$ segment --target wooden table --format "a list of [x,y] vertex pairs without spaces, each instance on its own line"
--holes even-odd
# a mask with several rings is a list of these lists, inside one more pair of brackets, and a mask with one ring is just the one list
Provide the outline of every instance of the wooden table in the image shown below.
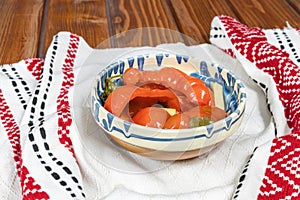
[[[45,57],[45,53],[54,35],[60,31],[69,31],[77,34],[81,36],[94,48],[107,48],[116,47],[149,45],[153,46],[163,42],[185,42],[189,37],[196,43],[209,43],[210,24],[214,16],[225,14],[233,17],[245,24],[252,27],[271,28],[276,27],[283,28],[287,22],[294,27],[300,27],[300,0],[0,0],[0,42],[0,64],[11,63],[17,62],[22,59],[34,57]],[[121,35],[114,37],[110,37],[123,32],[142,27],[157,27],[154,29],[143,29],[143,34],[135,34],[131,37],[124,37]]]

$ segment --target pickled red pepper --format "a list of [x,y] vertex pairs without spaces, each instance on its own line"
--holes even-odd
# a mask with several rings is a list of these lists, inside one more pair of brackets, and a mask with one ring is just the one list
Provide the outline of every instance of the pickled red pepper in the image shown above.
[[[176,96],[173,92],[168,89],[155,89],[145,88],[129,85],[125,85],[119,87],[110,94],[105,102],[104,107],[106,109],[114,115],[119,117],[129,102],[137,98],[141,100],[142,101],[136,103],[141,105],[146,104],[145,106],[151,106],[150,104],[154,105],[155,104],[162,103],[166,105],[168,107],[176,109],[178,111],[180,111],[180,104]],[[145,98],[144,100],[141,98]],[[148,104],[146,103],[149,102]]]
[[157,84],[162,85],[173,90],[181,93],[185,95],[189,100],[192,103],[205,106],[205,105],[212,106],[214,105],[213,95],[211,91],[205,84],[203,81],[195,77],[190,76],[179,70],[171,67],[165,67],[157,71],[141,71],[137,69],[133,68],[130,69],[123,75],[124,83],[130,85],[143,85],[149,83],[153,83]]
[[[126,112],[127,116],[126,119],[141,125],[159,128],[177,129],[201,126],[226,117],[226,113],[221,109],[214,106],[213,92],[207,87],[203,81],[197,78],[190,76],[179,70],[171,67],[165,67],[157,71],[141,71],[135,68],[130,68],[126,70],[122,77],[124,85],[116,88],[108,97],[105,102],[104,106],[108,111],[117,116],[122,118]],[[176,111],[175,115],[162,114],[166,112],[165,108],[175,109]]]

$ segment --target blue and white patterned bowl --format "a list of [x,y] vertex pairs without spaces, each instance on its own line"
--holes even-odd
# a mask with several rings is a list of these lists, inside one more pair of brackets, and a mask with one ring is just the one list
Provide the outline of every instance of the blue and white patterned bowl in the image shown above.
[[[198,156],[209,151],[222,141],[234,133],[241,123],[245,109],[246,99],[246,95],[245,88],[240,80],[239,80],[229,71],[215,64],[211,64],[188,56],[173,55],[165,53],[161,53],[153,55],[144,55],[131,57],[114,62],[102,70],[98,75],[92,87],[91,97],[92,113],[97,123],[116,143],[128,150],[141,155],[156,159],[165,160],[177,160],[186,159]],[[146,127],[125,121],[113,115],[104,108],[100,96],[104,89],[105,78],[123,73],[126,69],[131,67],[143,70],[157,70],[165,66],[177,68],[188,74],[202,79],[214,92],[216,106],[220,107],[226,111],[227,117],[214,123],[205,126],[187,129],[162,129]]]

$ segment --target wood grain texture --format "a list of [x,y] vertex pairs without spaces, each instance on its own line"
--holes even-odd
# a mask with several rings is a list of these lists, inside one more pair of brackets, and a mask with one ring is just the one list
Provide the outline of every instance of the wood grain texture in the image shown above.
[[41,0],[9,0],[7,1],[0,1],[0,36],[1,40],[0,45],[0,64],[14,63],[26,58],[33,57],[37,57],[37,51],[39,40],[41,22],[41,18],[43,9],[44,2]]
[[44,29],[43,31],[45,36],[44,43],[44,50],[41,56],[42,57],[44,56],[46,51],[50,44],[54,35],[61,31],[66,31],[74,33],[79,35],[83,37],[87,42],[90,46],[94,48],[98,46],[103,42],[106,44],[106,47],[110,47],[110,43],[106,41],[109,37],[108,25],[106,11],[106,7],[105,1],[101,0],[48,0],[47,12]]
[[112,41],[114,42],[114,47],[139,46],[146,46],[144,45],[154,46],[162,43],[171,42],[185,42],[178,31],[176,23],[174,19],[166,1],[162,0],[111,0],[106,2],[110,3],[109,4],[109,10],[111,22],[111,35],[114,36]]
[[[293,9],[294,7],[294,9],[299,16],[300,14],[300,0],[287,0],[287,1],[290,5]],[[299,21],[298,23],[300,23]]]
[[170,4],[175,14],[176,18],[180,31],[187,35],[191,37],[199,43],[204,43],[209,42],[209,37],[211,22],[214,17],[218,15],[225,14],[236,18],[236,16],[230,5],[226,4],[224,0],[213,0],[215,1],[207,0],[201,0],[203,1],[195,0],[170,0]]
[[286,26],[286,22],[289,22],[292,26],[299,27],[300,25],[300,14],[296,12],[296,10],[291,7],[289,3],[285,0],[262,0],[264,1],[256,0],[245,0],[243,1],[229,0],[233,6],[237,14],[243,21],[247,25],[253,27],[259,27],[267,29],[270,28],[282,28]]
[[81,36],[93,47],[103,48],[135,46],[143,46],[147,45],[154,46],[162,43],[171,42],[184,42],[187,44],[196,44],[209,42],[209,34],[212,19],[216,16],[223,14],[231,16],[251,27],[272,28],[276,27],[283,28],[288,21],[292,27],[300,28],[300,0],[244,0],[240,1],[236,0],[25,0],[8,0],[6,1],[0,1],[0,36],[1,40],[0,45],[0,64],[17,62],[22,59],[30,57],[44,57],[47,50],[54,35],[61,31],[67,31],[75,33]]

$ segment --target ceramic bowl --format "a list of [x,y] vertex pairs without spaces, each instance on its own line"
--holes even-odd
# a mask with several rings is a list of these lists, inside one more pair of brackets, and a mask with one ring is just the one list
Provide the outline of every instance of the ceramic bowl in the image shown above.
[[[162,160],[179,160],[191,158],[207,153],[228,137],[233,134],[240,125],[244,114],[246,101],[246,95],[245,88],[241,81],[232,73],[216,64],[211,63],[191,57],[164,53],[160,53],[153,55],[145,55],[135,56],[119,60],[102,69],[98,75],[92,86],[91,97],[91,110],[96,122],[113,141],[124,148],[132,152],[155,159]],[[214,93],[215,104],[226,111],[227,117],[223,119],[205,126],[186,129],[167,129],[151,128],[139,125],[120,119],[109,112],[103,107],[104,103],[100,98],[101,92],[103,94],[105,78],[124,73],[127,68],[137,68],[141,70],[157,70],[165,66],[177,68],[189,75],[197,77],[204,81],[208,87],[212,89]]]

